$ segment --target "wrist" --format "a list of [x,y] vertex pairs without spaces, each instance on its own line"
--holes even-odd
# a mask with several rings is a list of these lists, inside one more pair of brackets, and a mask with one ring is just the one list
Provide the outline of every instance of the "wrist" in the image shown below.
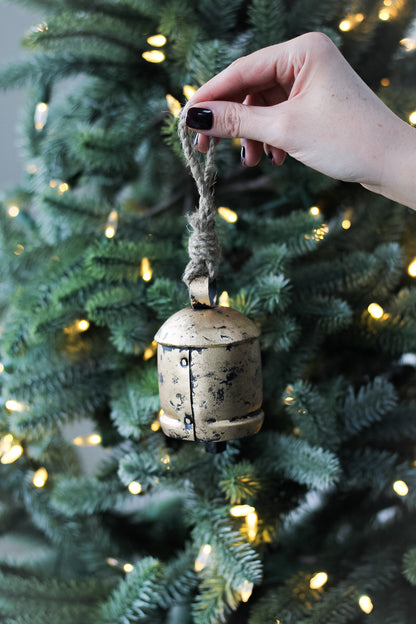
[[384,149],[383,167],[377,182],[366,183],[362,182],[362,187],[416,210],[416,129],[397,117],[386,134]]

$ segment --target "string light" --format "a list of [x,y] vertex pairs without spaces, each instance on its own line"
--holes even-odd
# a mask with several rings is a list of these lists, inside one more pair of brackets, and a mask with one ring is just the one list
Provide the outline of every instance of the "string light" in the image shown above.
[[62,182],[58,184],[58,195],[61,195],[69,190],[70,187],[69,186],[66,182]]
[[85,319],[81,319],[81,320],[76,321],[76,325],[77,329],[81,332],[87,331],[89,329],[90,325],[89,321]]
[[246,517],[246,525],[248,537],[249,541],[253,541],[256,539],[258,527],[258,517],[256,512],[252,510]]
[[392,15],[391,11],[387,8],[383,8],[381,9],[380,10],[378,16],[381,21],[388,21],[392,16]]
[[17,244],[14,251],[14,255],[18,255],[17,256],[21,255],[24,251],[24,246],[20,244]]
[[236,212],[231,209],[227,207],[219,207],[218,209],[218,213],[223,219],[229,223],[234,223],[238,220],[238,216]]
[[372,612],[373,608],[373,604],[369,596],[367,595],[362,595],[359,599],[359,605],[361,609],[364,613],[369,614]]
[[37,173],[37,166],[33,163],[31,163],[27,165],[26,169],[27,173],[31,174],[32,175],[36,173]]
[[143,361],[147,361],[152,358],[155,354],[157,350],[157,343],[156,341],[152,341],[152,342],[145,350],[143,356]]
[[380,82],[381,86],[386,87],[388,87],[390,84],[390,79],[386,77],[385,77],[380,80]]
[[346,230],[350,229],[351,225],[351,221],[348,219],[343,219],[342,224],[341,222],[341,227]]
[[152,432],[156,432],[160,430],[161,426],[161,425],[160,421],[156,419],[152,422],[150,427]]
[[134,566],[130,563],[125,563],[123,566],[123,570],[125,573],[129,573],[133,571],[134,570]]
[[0,374],[4,372],[5,368],[3,364],[1,362],[0,364]]
[[400,480],[396,480],[393,485],[393,489],[398,495],[403,497],[407,495],[409,491],[409,489],[407,485],[404,481]]
[[404,39],[400,40],[400,44],[404,47],[406,51],[412,51],[416,49],[416,40],[411,38],[402,38]]
[[254,585],[253,583],[248,581],[249,580],[245,580],[238,588],[239,594],[240,592],[242,602],[248,602],[249,599],[252,593]]
[[14,411],[18,412],[22,412],[25,408],[25,406],[23,403],[13,399],[10,399],[6,401],[5,406],[7,410],[14,412]]
[[16,445],[11,445],[10,449],[3,454],[1,458],[1,463],[5,465],[13,463],[18,459],[20,458],[23,453],[23,449],[21,445],[19,444],[14,444]]
[[98,445],[102,442],[102,438],[99,434],[93,433],[93,434],[82,436],[78,436],[73,439],[72,443],[76,446],[94,446]]
[[183,93],[185,97],[189,100],[194,94],[196,92],[196,88],[190,85],[184,85],[183,89]]
[[162,457],[161,457],[160,461],[165,465],[166,469],[166,470],[170,470],[170,456],[167,454]]
[[36,131],[41,131],[46,124],[48,116],[48,110],[49,108],[47,103],[43,102],[39,102],[36,106],[34,116],[34,123]]
[[157,34],[155,35],[149,36],[147,39],[147,43],[152,46],[157,47],[162,47],[166,44],[167,40],[165,36],[161,34]]
[[197,557],[195,561],[194,568],[196,572],[202,571],[206,566],[209,560],[212,551],[212,547],[208,544],[204,544],[200,549]]
[[320,210],[318,206],[313,206],[309,209],[309,213],[313,216],[318,216],[320,214]]
[[349,15],[339,23],[339,29],[343,32],[347,32],[354,28],[364,20],[365,16],[361,12],[356,14],[351,14]]
[[182,107],[179,101],[170,94],[166,94],[166,99],[169,110],[174,117],[179,117]]
[[315,574],[314,574],[310,580],[310,588],[313,589],[318,589],[322,587],[327,583],[328,579],[328,575],[324,572],[320,572]]
[[230,307],[230,304],[229,295],[227,291],[223,291],[220,296],[219,299],[219,305],[223,307]]
[[140,494],[142,491],[142,486],[139,482],[135,481],[133,481],[128,485],[128,489],[131,494],[136,495]]
[[116,210],[112,210],[109,214],[107,219],[105,232],[105,236],[108,238],[113,238],[115,235],[117,230],[118,222],[118,213]]
[[13,204],[12,204],[8,206],[7,211],[8,215],[13,218],[17,217],[19,215],[20,211],[19,207],[17,205]]
[[148,62],[153,63],[160,63],[164,61],[166,57],[164,53],[160,50],[149,50],[151,51],[146,51],[142,53],[142,57]]
[[411,113],[410,114],[408,118],[410,123],[414,125],[416,125],[416,110]]
[[416,258],[414,258],[412,262],[408,265],[408,269],[407,270],[408,274],[412,277],[416,277]]
[[38,488],[43,488],[46,483],[48,479],[48,474],[47,470],[43,467],[41,467],[35,472],[33,477],[32,480],[33,485]]
[[152,278],[153,272],[150,263],[149,259],[147,257],[143,257],[141,261],[141,275],[142,279],[146,282],[150,281]]
[[329,232],[329,228],[326,224],[322,224],[322,226],[313,230],[313,237],[315,240],[320,241],[324,239],[325,235]]
[[249,505],[245,504],[243,505],[237,505],[233,506],[230,510],[230,514],[234,517],[246,517],[251,513],[255,512],[255,508]]
[[375,319],[380,319],[384,316],[384,311],[382,307],[378,304],[373,302],[373,303],[369,304],[368,308],[367,309],[371,317]]

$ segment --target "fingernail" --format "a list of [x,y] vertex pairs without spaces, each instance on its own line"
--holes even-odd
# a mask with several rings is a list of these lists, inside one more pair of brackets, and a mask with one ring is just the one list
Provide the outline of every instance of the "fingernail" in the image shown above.
[[241,163],[244,167],[245,165],[245,148],[243,145],[241,148]]
[[213,125],[213,115],[212,111],[208,109],[202,108],[193,107],[188,110],[186,120],[186,125],[194,129],[199,130],[210,130]]
[[193,145],[195,149],[197,147],[199,139],[199,133],[197,133],[195,137]]

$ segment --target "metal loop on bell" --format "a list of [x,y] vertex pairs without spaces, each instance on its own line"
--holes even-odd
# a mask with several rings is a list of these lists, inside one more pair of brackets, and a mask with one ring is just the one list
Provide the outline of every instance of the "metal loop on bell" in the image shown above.
[[215,281],[210,281],[208,276],[202,276],[194,279],[189,286],[189,291],[191,304],[193,309],[213,308],[216,304],[217,294]]

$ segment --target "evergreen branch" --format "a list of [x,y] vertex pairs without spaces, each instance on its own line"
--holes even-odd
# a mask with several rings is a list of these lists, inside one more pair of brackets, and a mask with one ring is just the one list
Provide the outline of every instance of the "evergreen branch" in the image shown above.
[[126,489],[122,487],[121,483],[117,478],[102,480],[93,476],[82,476],[84,477],[61,478],[55,486],[51,498],[51,503],[57,511],[67,517],[71,517],[77,515],[89,515],[121,506],[125,501],[128,494]]
[[380,377],[376,377],[373,381],[360,388],[356,395],[351,385],[347,390],[340,416],[345,427],[346,434],[350,436],[355,434],[370,426],[375,422],[379,422],[397,406],[397,396],[394,387],[391,383]]
[[403,559],[403,573],[408,581],[413,585],[416,585],[416,548],[411,548],[404,554]]
[[269,432],[267,438],[259,433],[255,442],[262,446],[261,460],[259,464],[259,469],[267,472],[282,471],[285,477],[317,489],[325,489],[339,480],[340,468],[338,460],[334,454],[327,450],[309,445],[306,441]]
[[132,437],[139,440],[145,433],[149,431],[150,425],[155,418],[160,406],[157,370],[153,367],[146,367],[145,371],[134,370],[124,379],[117,381],[112,388],[111,417],[120,434],[125,438]]
[[[286,9],[283,0],[252,0],[248,9],[248,14],[249,22],[253,28],[251,36],[250,51],[256,50],[259,46],[259,42],[261,42],[261,47],[277,44],[285,40],[286,36]],[[269,29],[272,22],[273,28]]]
[[139,561],[125,579],[121,581],[108,600],[100,606],[101,616],[96,620],[101,624],[131,624],[142,621],[151,623],[160,610],[157,597],[161,594],[162,566],[155,558],[147,557]]
[[222,475],[222,479],[218,484],[231,504],[239,504],[244,500],[249,499],[255,496],[261,488],[261,478],[254,465],[247,461],[241,461],[241,462],[227,466],[223,470]]
[[371,488],[377,493],[382,491],[393,483],[396,474],[398,461],[398,455],[385,450],[366,448],[362,450],[358,449],[353,452],[345,454],[341,460],[344,474],[339,486],[344,489],[362,489]]

